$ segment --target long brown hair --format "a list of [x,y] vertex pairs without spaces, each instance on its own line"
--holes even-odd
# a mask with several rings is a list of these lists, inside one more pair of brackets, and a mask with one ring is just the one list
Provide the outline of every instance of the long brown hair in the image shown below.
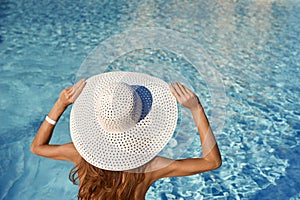
[[122,171],[110,171],[101,169],[94,166],[90,164],[82,158],[80,162],[70,171],[69,178],[75,185],[79,185],[78,200],[97,200],[101,199],[110,200],[123,200],[134,199],[135,192],[137,185],[143,181],[145,177],[145,173],[134,173]]

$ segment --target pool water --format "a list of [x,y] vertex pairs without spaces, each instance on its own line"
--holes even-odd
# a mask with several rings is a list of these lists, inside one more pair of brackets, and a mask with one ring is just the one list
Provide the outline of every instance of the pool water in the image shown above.
[[[0,117],[1,121],[0,144],[0,199],[7,200],[32,199],[76,199],[77,189],[68,179],[68,173],[73,164],[67,162],[50,160],[30,154],[29,147],[36,132],[45,115],[51,108],[61,90],[72,84],[81,77],[103,72],[116,70],[141,71],[160,77],[167,81],[181,81],[193,89],[200,97],[217,138],[223,159],[223,166],[217,170],[187,177],[169,178],[160,180],[153,184],[145,199],[300,199],[300,163],[299,159],[300,143],[300,0],[245,0],[179,1],[147,0],[142,2],[135,0],[126,1],[90,0],[86,1],[56,0],[27,1],[1,0],[0,5]],[[181,109],[181,121],[176,132],[176,136],[161,154],[174,158],[200,156],[199,140],[186,110]],[[59,121],[52,139],[52,143],[65,143],[70,141],[69,130],[69,108]]]

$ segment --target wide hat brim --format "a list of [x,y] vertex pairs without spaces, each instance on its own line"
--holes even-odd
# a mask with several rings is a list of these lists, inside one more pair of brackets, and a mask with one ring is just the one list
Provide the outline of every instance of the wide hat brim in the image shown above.
[[[116,171],[123,171],[137,168],[151,161],[165,146],[171,138],[176,128],[178,116],[177,103],[175,98],[170,91],[167,83],[160,79],[146,74],[134,72],[109,72],[93,76],[88,79],[85,87],[80,95],[73,104],[70,117],[70,127],[71,137],[75,147],[79,153],[86,161],[95,166],[102,169]],[[138,122],[135,126],[124,132],[109,132],[104,130],[99,122],[96,109],[97,101],[102,92],[109,84],[121,82],[136,86],[142,86],[146,88],[150,91],[152,98],[152,104],[151,108],[145,117]]]

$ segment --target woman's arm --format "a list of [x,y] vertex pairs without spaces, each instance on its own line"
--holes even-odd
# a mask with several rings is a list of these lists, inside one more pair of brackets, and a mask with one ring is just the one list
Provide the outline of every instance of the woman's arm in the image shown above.
[[165,177],[174,176],[185,176],[200,173],[202,172],[216,169],[220,167],[222,163],[221,157],[216,140],[210,126],[206,116],[203,108],[197,96],[191,91],[183,85],[179,83],[174,83],[172,87],[171,83],[169,86],[172,93],[176,98],[179,103],[183,106],[187,107],[191,112],[196,126],[200,135],[201,144],[203,157],[199,158],[194,158],[179,160],[173,160],[161,157],[157,157],[154,161],[154,163],[167,163],[169,166],[156,171],[156,179]]
[[[46,120],[44,120],[39,129],[32,143],[30,148],[33,153],[44,157],[61,160],[65,160],[73,162],[77,162],[79,155],[74,146],[73,143],[70,143],[62,145],[50,145],[49,142],[50,142],[55,125],[51,124]],[[64,89],[61,93],[58,99],[47,116],[54,121],[58,121],[60,117],[69,105],[73,103],[80,94],[86,84],[85,80],[81,80],[71,87]]]

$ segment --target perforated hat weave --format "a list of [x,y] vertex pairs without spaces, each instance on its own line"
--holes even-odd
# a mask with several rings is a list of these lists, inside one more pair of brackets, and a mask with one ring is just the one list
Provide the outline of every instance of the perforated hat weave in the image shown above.
[[145,164],[151,160],[161,151],[171,138],[176,128],[178,113],[176,99],[171,93],[166,82],[158,78],[146,74],[134,72],[108,72],[110,73],[99,74],[88,79],[85,87],[80,95],[74,103],[71,111],[70,120],[70,128],[72,140],[79,154],[88,162],[98,168],[115,171],[120,171],[134,169]]

